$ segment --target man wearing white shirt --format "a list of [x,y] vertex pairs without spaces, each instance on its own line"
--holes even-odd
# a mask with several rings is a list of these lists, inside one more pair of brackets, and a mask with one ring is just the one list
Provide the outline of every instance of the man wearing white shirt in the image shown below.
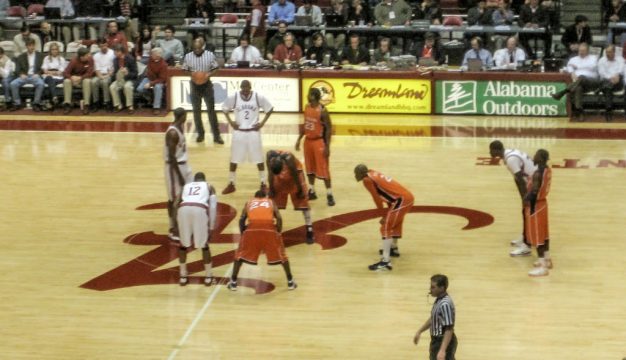
[[552,95],[555,100],[559,101],[565,94],[569,93],[573,106],[574,115],[580,120],[582,120],[583,111],[582,106],[582,93],[595,90],[599,87],[600,83],[597,70],[598,66],[598,59],[596,55],[589,55],[589,46],[585,43],[580,43],[578,51],[578,56],[572,57],[568,62],[567,67],[567,71],[571,74],[573,82],[563,90]]
[[322,16],[322,12],[319,6],[313,4],[313,0],[304,0],[303,5],[299,7],[296,13],[296,16],[312,16],[312,22],[313,26],[318,26],[322,24],[323,20]]
[[44,58],[42,66],[44,81],[47,86],[47,91],[52,104],[47,107],[48,111],[52,109],[54,105],[58,104],[58,99],[55,94],[56,86],[63,83],[64,79],[63,73],[67,65],[66,59],[60,55],[60,50],[58,44],[52,43],[49,48],[49,54]]
[[496,68],[501,69],[516,69],[519,63],[526,60],[526,55],[523,49],[522,49],[517,46],[517,41],[516,37],[512,36],[507,39],[506,43],[506,47],[501,49],[497,50],[494,55],[494,60]]
[[598,71],[600,79],[600,88],[604,95],[606,108],[605,115],[605,120],[610,121],[612,117],[613,103],[613,92],[621,90],[623,86],[624,59],[620,56],[616,56],[615,46],[611,44],[606,47],[605,52],[605,56],[600,59],[598,63]]
[[104,103],[104,107],[111,110],[110,86],[112,77],[114,70],[114,66],[113,62],[115,57],[114,52],[108,48],[108,44],[106,39],[102,38],[98,40],[100,51],[93,55],[95,75],[91,80],[92,96],[92,111],[97,111],[99,106],[99,94],[101,89],[103,95]]
[[250,44],[250,40],[248,35],[244,33],[241,37],[239,41],[240,46],[234,49],[229,60],[229,63],[236,63],[239,61],[247,61],[251,64],[257,64],[262,61],[262,57],[260,51],[255,47]]

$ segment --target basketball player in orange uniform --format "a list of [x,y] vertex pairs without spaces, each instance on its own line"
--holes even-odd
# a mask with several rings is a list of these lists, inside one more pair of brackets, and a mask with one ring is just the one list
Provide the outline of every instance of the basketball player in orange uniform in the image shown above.
[[534,264],[535,268],[529,272],[529,276],[546,276],[550,272],[547,270],[553,267],[549,252],[549,235],[548,212],[547,196],[550,190],[551,180],[551,170],[547,165],[549,158],[549,152],[543,149],[538,149],[533,159],[538,168],[533,174],[528,186],[528,190],[524,200],[524,211],[526,219],[526,233],[532,246],[537,248],[538,259]]
[[299,210],[303,212],[306,228],[306,241],[309,245],[314,243],[314,239],[311,215],[307,197],[307,187],[301,162],[291,153],[286,151],[277,151],[271,150],[267,152],[267,161],[269,170],[269,197],[275,201],[279,209],[286,209],[288,195],[290,197],[295,210]]
[[304,112],[304,124],[300,128],[300,133],[295,146],[296,151],[300,151],[300,143],[302,138],[305,137],[304,148],[304,156],[308,180],[310,187],[308,194],[309,200],[318,199],[314,187],[316,177],[323,179],[327,192],[327,202],[328,206],[334,206],[335,203],[331,188],[331,182],[329,169],[330,142],[332,126],[329,114],[324,106],[320,104],[321,94],[320,90],[316,88],[310,88],[308,96],[309,104],[306,105]]
[[380,222],[381,226],[380,230],[382,238],[382,257],[381,261],[369,266],[369,270],[393,270],[390,261],[390,256],[400,257],[397,246],[397,240],[402,237],[402,227],[404,216],[411,210],[414,200],[413,194],[393,179],[374,170],[369,170],[366,165],[360,164],[355,167],[354,171],[356,180],[359,181],[363,180],[363,184],[370,193],[378,209],[383,209],[383,202],[387,203],[388,210]]
[[287,278],[289,290],[296,289],[297,285],[293,279],[291,272],[289,263],[282,240],[280,233],[282,230],[282,219],[277,208],[272,200],[266,197],[265,192],[260,190],[255,193],[254,198],[246,203],[241,216],[239,224],[242,236],[236,253],[233,273],[227,286],[231,291],[236,291],[237,287],[237,277],[243,261],[256,266],[259,256],[262,250],[265,254],[269,265],[282,264]]

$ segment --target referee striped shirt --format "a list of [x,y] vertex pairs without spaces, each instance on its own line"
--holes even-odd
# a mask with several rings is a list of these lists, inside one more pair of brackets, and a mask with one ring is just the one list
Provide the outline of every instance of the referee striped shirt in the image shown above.
[[215,56],[211,51],[205,50],[201,55],[197,55],[192,51],[186,54],[184,58],[183,68],[192,72],[198,72],[196,71],[206,72],[210,72],[218,68],[218,64]]
[[439,337],[443,336],[444,328],[454,326],[455,320],[455,309],[454,304],[450,296],[447,293],[444,297],[438,298],[432,308],[431,313],[431,322],[430,331],[431,337]]

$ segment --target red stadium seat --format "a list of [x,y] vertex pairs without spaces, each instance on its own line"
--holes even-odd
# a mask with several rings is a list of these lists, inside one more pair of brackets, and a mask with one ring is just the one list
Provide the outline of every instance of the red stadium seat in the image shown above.
[[448,16],[444,18],[443,25],[450,26],[461,26],[463,23],[463,21],[461,17],[457,16]]
[[42,4],[30,4],[27,10],[27,14],[30,15],[34,14],[39,15],[43,15],[44,11],[44,5]]
[[27,13],[26,9],[24,7],[20,6],[12,6],[6,9],[6,16],[13,17],[26,17]]
[[233,24],[238,22],[238,18],[236,15],[232,14],[226,14],[222,16],[221,16],[220,20],[222,23],[229,24]]

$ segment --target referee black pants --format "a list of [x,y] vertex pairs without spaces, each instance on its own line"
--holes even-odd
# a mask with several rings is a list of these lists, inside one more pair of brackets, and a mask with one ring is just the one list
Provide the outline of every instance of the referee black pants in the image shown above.
[[202,85],[197,85],[191,81],[190,83],[191,101],[193,112],[194,121],[197,131],[199,137],[204,137],[205,132],[201,117],[202,100],[204,99],[208,112],[208,117],[214,139],[220,138],[220,133],[216,114],[214,108],[214,98],[213,87],[211,81],[209,81]]
[[[431,337],[430,348],[429,352],[430,360],[437,360],[437,355],[442,344],[443,340],[443,336],[439,337]],[[452,338],[446,350],[445,360],[455,360],[455,354],[458,343],[457,339],[455,334],[453,334]]]

